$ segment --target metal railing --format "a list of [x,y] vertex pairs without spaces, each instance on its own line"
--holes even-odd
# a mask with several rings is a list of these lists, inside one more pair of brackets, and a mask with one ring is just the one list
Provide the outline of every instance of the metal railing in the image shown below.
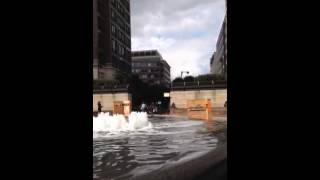
[[93,86],[93,91],[94,93],[111,92],[128,92],[129,88],[129,84],[113,84],[115,85],[107,84],[100,84],[102,85],[97,85]]
[[191,89],[212,89],[223,88],[227,88],[227,82],[225,81],[195,81],[193,82],[175,82],[171,83],[171,89],[174,90]]

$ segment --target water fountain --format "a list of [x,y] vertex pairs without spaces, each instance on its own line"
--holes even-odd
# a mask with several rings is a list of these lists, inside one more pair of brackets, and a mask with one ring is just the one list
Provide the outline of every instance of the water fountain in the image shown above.
[[[187,179],[186,175],[192,176],[206,168],[202,165],[209,163],[204,163],[198,158],[219,147],[220,140],[212,130],[211,126],[214,125],[207,121],[191,120],[187,118],[181,118],[166,116],[160,116],[148,117],[147,113],[141,112],[132,112],[127,116],[116,114],[112,116],[108,113],[100,113],[97,117],[93,117],[93,179],[147,179],[154,178],[153,173],[157,173],[157,177],[163,178],[163,175],[170,174],[171,178],[175,177],[179,171],[175,167],[183,168],[192,166],[191,170],[186,168],[186,172],[181,178]],[[190,161],[198,163],[190,165]],[[196,171],[194,167],[199,167]],[[186,162],[189,166],[185,166]],[[163,179],[171,179],[167,177]]]

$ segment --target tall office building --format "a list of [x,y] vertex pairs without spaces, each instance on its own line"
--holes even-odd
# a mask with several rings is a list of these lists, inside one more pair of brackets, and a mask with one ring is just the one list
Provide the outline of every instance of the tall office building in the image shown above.
[[132,74],[135,74],[139,76],[139,77],[142,81],[151,85],[160,85],[169,86],[171,81],[170,80],[170,67],[168,63],[163,59],[160,53],[156,50],[147,50],[143,51],[133,51],[132,54]]
[[222,26],[220,31],[216,45],[216,53],[215,51],[210,60],[210,64],[211,68],[210,72],[213,74],[223,75],[225,78],[226,80],[227,78],[227,0],[225,2],[225,7],[226,11]]
[[130,16],[130,0],[93,0],[93,79],[104,79],[113,80],[116,76],[116,74],[131,74],[131,39]]
[[216,51],[212,57],[210,61],[211,67],[211,73],[213,74],[217,74],[225,76],[226,79],[227,75],[227,16],[226,14],[218,37],[218,38],[216,46]]
[[214,73],[214,72],[213,69],[214,71],[214,67],[213,60],[214,62],[214,57],[215,51],[212,55],[212,57],[210,59],[210,73]]

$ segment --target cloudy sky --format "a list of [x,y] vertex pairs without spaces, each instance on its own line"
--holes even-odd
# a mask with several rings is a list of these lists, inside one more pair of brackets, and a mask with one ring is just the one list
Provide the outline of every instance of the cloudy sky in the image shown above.
[[225,13],[225,0],[131,0],[131,26],[132,50],[142,50],[157,49],[168,63],[171,67],[171,79],[180,76],[180,71],[189,71],[191,75],[196,75],[209,73],[210,69],[210,58],[215,50],[216,41],[222,24]]

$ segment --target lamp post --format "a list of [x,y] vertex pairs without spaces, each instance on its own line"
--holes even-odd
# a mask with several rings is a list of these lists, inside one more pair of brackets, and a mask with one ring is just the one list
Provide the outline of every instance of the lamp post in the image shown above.
[[182,78],[183,73],[185,73],[189,74],[189,71],[181,71],[181,78]]

